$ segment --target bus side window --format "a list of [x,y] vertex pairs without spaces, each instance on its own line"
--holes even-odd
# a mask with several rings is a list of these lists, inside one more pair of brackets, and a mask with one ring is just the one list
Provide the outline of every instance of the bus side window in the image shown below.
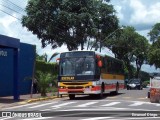
[[107,63],[108,69],[108,73],[112,73],[112,64],[110,59],[109,58]]

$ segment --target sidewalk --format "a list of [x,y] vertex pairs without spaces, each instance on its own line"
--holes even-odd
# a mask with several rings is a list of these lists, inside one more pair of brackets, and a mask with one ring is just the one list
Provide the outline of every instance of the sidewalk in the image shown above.
[[53,96],[53,94],[51,93],[47,93],[47,96],[45,97],[41,97],[41,94],[32,94],[32,98],[31,99],[31,94],[24,95],[20,95],[20,99],[17,101],[16,102],[13,98],[13,96],[1,97],[0,98],[0,110],[3,108],[11,107],[14,106],[24,104],[31,102],[33,102],[43,100],[52,99],[57,98],[57,96]]

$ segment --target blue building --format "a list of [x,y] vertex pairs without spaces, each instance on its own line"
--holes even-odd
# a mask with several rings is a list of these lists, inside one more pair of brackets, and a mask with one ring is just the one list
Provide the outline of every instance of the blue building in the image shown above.
[[19,99],[19,95],[31,93],[31,80],[27,80],[26,77],[32,77],[33,71],[34,62],[35,58],[35,46],[33,45],[28,44],[24,43],[20,43],[20,40],[18,39],[13,38],[1,35],[0,36],[0,97],[5,96],[13,96],[15,100],[17,100]]

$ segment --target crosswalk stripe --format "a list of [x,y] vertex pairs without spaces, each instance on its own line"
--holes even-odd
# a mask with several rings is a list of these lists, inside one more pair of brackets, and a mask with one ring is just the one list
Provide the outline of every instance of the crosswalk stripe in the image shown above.
[[[44,119],[48,119],[53,118],[55,117],[40,117],[38,118],[33,118],[23,119],[26,120],[39,120],[40,118],[40,120]],[[19,120],[23,120],[21,119],[16,119]]]
[[3,108],[6,109],[10,109],[23,107],[34,105],[39,104],[37,103],[30,103],[32,104],[28,104],[16,106],[7,108]]
[[96,117],[92,118],[94,117],[90,118],[80,119],[78,120],[99,120],[112,118],[114,117]]
[[111,102],[111,103],[103,105],[100,106],[112,106],[120,103],[122,102]]
[[14,117],[9,117],[3,118],[1,119],[1,116],[0,119],[1,120],[3,120],[12,119]]
[[34,106],[28,108],[36,108],[48,105],[58,103],[56,102],[49,102],[51,103],[47,103]]
[[52,107],[60,107],[74,103],[77,103],[75,102],[68,102],[66,103],[65,103],[57,105],[51,106]]
[[89,105],[91,105],[96,103],[98,102],[90,102],[83,104],[75,106],[78,107],[85,107]]
[[135,103],[134,103],[128,106],[138,106],[144,104],[143,102],[137,102]]

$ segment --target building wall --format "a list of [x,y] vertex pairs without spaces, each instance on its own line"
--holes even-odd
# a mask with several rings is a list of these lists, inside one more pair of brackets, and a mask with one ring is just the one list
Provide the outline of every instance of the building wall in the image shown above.
[[13,93],[13,49],[9,48],[0,48],[0,96],[12,95]]
[[31,79],[27,79],[30,78],[32,77],[33,68],[34,60],[35,59],[34,57],[35,55],[34,46],[29,44],[21,43],[20,44],[20,49],[19,64],[19,77],[20,83],[19,81],[20,94],[25,94],[30,93],[31,89]]
[[[21,43],[20,42],[19,66],[19,91],[21,95],[30,93],[31,89],[31,80],[25,79],[28,77],[32,77],[33,67],[35,57],[34,59],[35,50],[34,52],[34,46],[29,44]],[[13,60],[14,50],[10,48],[5,48],[0,47],[0,97],[3,96],[12,96],[13,94],[13,75]]]

